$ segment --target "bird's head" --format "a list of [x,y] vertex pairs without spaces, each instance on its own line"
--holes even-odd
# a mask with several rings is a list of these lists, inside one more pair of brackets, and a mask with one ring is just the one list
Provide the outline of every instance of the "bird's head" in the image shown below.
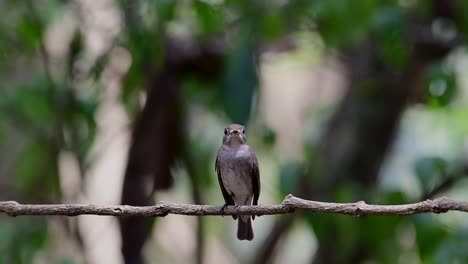
[[244,126],[237,124],[231,124],[227,126],[226,126],[224,130],[223,144],[230,146],[230,147],[234,147],[238,145],[245,144],[246,142],[245,131]]

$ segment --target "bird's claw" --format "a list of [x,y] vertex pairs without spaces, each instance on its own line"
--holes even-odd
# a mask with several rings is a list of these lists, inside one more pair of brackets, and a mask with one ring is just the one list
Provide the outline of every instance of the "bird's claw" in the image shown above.
[[221,209],[221,216],[224,217],[224,212],[228,205],[229,204],[224,204]]

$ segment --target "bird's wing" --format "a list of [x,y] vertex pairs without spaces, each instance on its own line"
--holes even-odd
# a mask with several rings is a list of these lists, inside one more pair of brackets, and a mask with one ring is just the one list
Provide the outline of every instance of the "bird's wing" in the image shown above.
[[[251,150],[252,154],[251,156],[252,162],[252,175],[251,173],[253,189],[254,194],[253,205],[258,205],[258,201],[260,193],[260,188],[261,190],[260,183],[260,178],[259,167],[257,159],[255,153],[252,151]],[[255,219],[255,215],[252,215],[252,219]]]
[[222,173],[220,168],[218,160],[219,152],[215,162],[215,170],[217,174],[218,178],[218,181],[226,204],[229,205],[235,205],[235,204],[232,198],[228,193],[226,190],[222,181],[221,173]]

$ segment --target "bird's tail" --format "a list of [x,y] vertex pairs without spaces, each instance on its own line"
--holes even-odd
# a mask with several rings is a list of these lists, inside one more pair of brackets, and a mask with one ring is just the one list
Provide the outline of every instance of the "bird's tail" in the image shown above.
[[241,216],[240,218],[239,216],[238,223],[237,238],[240,240],[252,240],[254,236],[252,227],[251,222],[251,217],[249,216]]

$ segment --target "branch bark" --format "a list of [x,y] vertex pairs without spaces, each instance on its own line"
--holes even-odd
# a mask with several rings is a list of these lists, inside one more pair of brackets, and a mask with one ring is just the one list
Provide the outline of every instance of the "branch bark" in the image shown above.
[[355,216],[399,216],[426,213],[445,213],[449,211],[455,211],[468,212],[468,202],[460,200],[443,197],[432,200],[427,200],[416,203],[397,205],[375,205],[367,204],[363,201],[352,203],[335,203],[321,202],[302,199],[290,194],[286,196],[281,204],[275,205],[241,206],[228,206],[222,212],[222,206],[212,205],[203,205],[181,204],[166,202],[160,202],[153,206],[140,206],[118,205],[114,206],[83,204],[50,204],[46,205],[22,204],[12,201],[0,202],[0,213],[6,214],[10,216],[29,215],[55,215],[66,216],[89,215],[98,215],[128,217],[163,217],[169,214],[200,216],[231,215],[272,215],[293,213],[297,209],[301,209],[311,213],[320,213],[341,214]]

